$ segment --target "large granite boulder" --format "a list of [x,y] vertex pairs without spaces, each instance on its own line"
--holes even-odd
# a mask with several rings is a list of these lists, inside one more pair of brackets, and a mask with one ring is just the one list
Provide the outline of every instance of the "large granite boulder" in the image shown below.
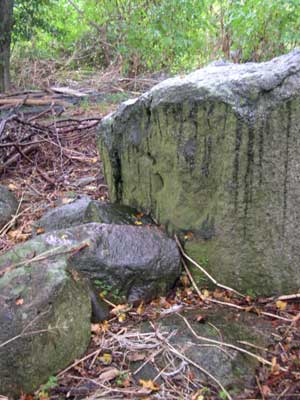
[[201,263],[221,282],[242,291],[265,295],[294,291],[300,287],[300,272],[299,268],[300,246],[300,51],[296,50],[288,54],[265,63],[233,64],[214,64],[183,77],[170,78],[156,86],[143,96],[125,103],[113,114],[102,120],[98,132],[98,143],[112,200],[150,212],[158,222],[167,224],[170,231],[181,233],[190,232],[188,241],[185,245],[188,254]]
[[[8,257],[2,256],[0,262],[0,274],[7,265],[13,268],[0,277],[0,394],[14,397],[19,399],[22,393],[30,393],[35,390],[43,383],[47,382],[48,378],[64,368],[75,359],[80,357],[87,348],[90,338],[90,327],[91,305],[87,287],[84,281],[73,275],[67,270],[65,261],[51,258],[49,254],[37,261],[30,261],[17,264],[7,264]],[[30,258],[34,258],[34,253],[31,254]],[[15,259],[19,258],[15,254]]]
[[18,203],[16,198],[12,192],[10,192],[8,188],[2,185],[0,185],[0,229],[7,223],[16,212],[17,211]]

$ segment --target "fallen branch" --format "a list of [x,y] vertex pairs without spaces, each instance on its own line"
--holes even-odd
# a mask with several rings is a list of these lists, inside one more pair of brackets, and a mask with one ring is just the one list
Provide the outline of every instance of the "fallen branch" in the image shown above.
[[4,98],[0,98],[0,105],[8,105],[17,106],[22,105],[35,106],[50,105],[54,104],[55,105],[59,105],[64,107],[68,107],[70,105],[66,102],[58,99],[55,99],[51,97],[43,97],[45,98],[39,99],[28,98],[26,99]]
[[170,344],[170,342],[160,334],[157,331],[153,324],[154,323],[149,322],[156,333],[157,337],[167,346],[169,350],[179,358],[182,360],[186,361],[188,364],[192,365],[204,374],[209,377],[212,381],[218,385],[227,397],[229,400],[233,400],[232,398],[221,382],[208,371],[204,368],[183,354]]
[[32,331],[28,331],[29,328],[41,317],[49,312],[49,308],[48,310],[40,314],[39,314],[31,321],[26,325],[19,335],[17,335],[9,339],[4,342],[0,343],[0,348],[1,348],[9,344],[14,341],[23,337],[32,335],[37,334],[48,332],[51,330],[59,329],[61,328],[56,327],[44,329],[36,330]]
[[55,253],[52,252],[60,249],[64,246],[60,246],[53,249],[53,248],[46,251],[30,259],[27,259],[15,264],[13,264],[7,267],[2,270],[0,270],[0,277],[4,275],[4,274],[13,270],[31,263],[34,262],[42,261],[51,257],[55,257],[59,255],[63,255],[71,253],[73,254],[78,252],[87,247],[90,245],[86,242],[74,248],[67,250]]
[[13,227],[17,220],[20,216],[31,208],[31,207],[26,208],[26,209],[21,212],[20,211],[21,205],[23,201],[24,192],[23,194],[22,192],[21,198],[18,204],[17,211],[16,209],[15,215],[12,216],[11,220],[6,223],[2,228],[0,231],[0,237],[9,231],[10,228]]
[[222,305],[241,310],[241,311],[250,312],[254,312],[259,315],[262,315],[288,322],[292,322],[295,320],[294,319],[282,317],[278,315],[272,313],[266,312],[259,310],[258,312],[258,310],[254,308],[252,309],[248,307],[242,306],[237,305],[232,303],[222,301],[210,298],[205,298],[205,301],[209,301],[214,303]]
[[102,349],[101,348],[92,352],[78,360],[77,360],[74,362],[69,366],[63,370],[59,373],[58,372],[57,377],[59,377],[63,375],[74,367],[92,357],[95,356],[99,355],[101,353]]
[[46,172],[45,172],[37,166],[36,165],[35,164],[25,153],[18,145],[15,145],[15,147],[17,150],[21,155],[22,156],[33,165],[35,165],[38,173],[50,184],[54,186],[55,186],[55,180],[51,179]]
[[300,293],[296,293],[298,294],[284,295],[283,295],[277,298],[277,300],[284,301],[295,300],[299,299],[300,301]]
[[[193,286],[199,297],[201,301],[206,301],[221,305],[226,306],[240,310],[246,312],[252,311],[251,308],[237,305],[236,304],[222,301],[203,296],[195,281],[192,276],[191,272],[189,270],[187,265],[184,260],[183,258],[182,261],[185,270]],[[255,313],[259,314],[276,319],[283,320],[283,321],[293,323],[295,318],[292,319],[283,317],[280,316],[272,313],[265,312],[260,310],[260,311]]]

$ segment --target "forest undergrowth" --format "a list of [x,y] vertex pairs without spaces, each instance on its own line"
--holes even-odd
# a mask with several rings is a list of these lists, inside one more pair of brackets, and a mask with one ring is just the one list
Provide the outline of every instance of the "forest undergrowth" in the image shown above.
[[[132,308],[129,304],[117,305],[111,304],[110,319],[99,324],[91,324],[92,341],[85,355],[45,384],[34,394],[23,394],[22,400],[97,399],[124,399],[213,400],[229,398],[220,388],[216,381],[196,379],[191,365],[171,345],[167,334],[158,330],[157,321],[164,316],[186,310],[197,310],[197,321],[203,324],[202,312],[216,304],[222,305],[225,314],[227,309],[236,313],[237,321],[241,313],[253,313],[270,321],[275,331],[271,346],[263,349],[245,347],[256,354],[260,362],[252,388],[243,391],[232,399],[279,399],[292,400],[300,398],[300,296],[296,294],[290,297],[264,298],[239,297],[232,292],[216,287],[214,291],[195,286],[189,276],[189,267],[182,252],[185,267],[177,287],[165,298],[159,298],[148,304],[142,304]],[[88,195],[95,199],[107,201],[109,196],[102,172],[102,165],[96,150],[95,130],[97,124],[105,114],[115,109],[119,93],[133,97],[157,82],[158,78],[149,77],[123,78],[115,68],[104,72],[101,77],[91,76],[79,86],[73,85],[76,90],[98,91],[110,96],[102,104],[80,99],[76,104],[64,104],[64,96],[58,96],[49,89],[23,92],[19,89],[10,99],[20,99],[16,102],[1,105],[2,120],[1,125],[1,158],[4,162],[1,167],[1,182],[9,187],[19,199],[18,212],[0,233],[0,251],[5,252],[16,244],[29,239],[32,233],[32,225],[46,210],[59,204],[67,204],[74,193]],[[137,380],[128,367],[129,361],[140,361],[144,364],[151,363],[157,370],[157,377],[152,380]],[[167,355],[174,373],[167,374],[156,365],[155,354],[163,353]],[[142,321],[148,321],[151,328],[142,336],[137,330],[137,325]],[[47,84],[58,86],[63,83],[71,85],[72,77],[68,76],[66,81],[52,81]],[[35,69],[37,83],[43,81],[40,70],[31,65]],[[46,97],[48,101],[37,111],[36,104]],[[175,370],[176,360],[183,362],[184,368]],[[158,383],[159,376],[164,382]]]

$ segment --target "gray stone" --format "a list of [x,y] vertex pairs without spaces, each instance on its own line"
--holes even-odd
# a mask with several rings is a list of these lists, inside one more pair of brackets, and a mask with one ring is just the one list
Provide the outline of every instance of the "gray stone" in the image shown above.
[[8,190],[9,189],[2,185],[0,185],[0,229],[8,222],[9,222],[11,218],[16,212],[18,207],[18,203],[16,198],[13,193]]
[[149,225],[154,224],[153,220],[148,216],[141,213],[135,209],[131,207],[119,204],[104,203],[99,201],[91,201],[86,210],[85,217],[85,222],[95,222],[108,224],[141,225]]
[[140,213],[136,210],[130,207],[117,204],[106,203],[93,200],[87,196],[80,196],[82,197],[71,199],[70,203],[60,206],[50,210],[37,221],[34,225],[35,232],[41,229],[45,232],[49,232],[54,230],[67,228],[86,223],[94,222],[112,224],[153,224],[151,218]]
[[74,226],[79,225],[85,222],[85,213],[88,206],[92,200],[87,196],[82,196],[78,198],[70,198],[69,203],[51,209],[44,214],[33,226],[35,230],[41,229],[46,232],[70,227]]
[[[161,83],[139,98],[125,102],[115,113],[103,119],[98,130],[98,144],[112,201],[132,206],[151,214],[160,223],[166,224],[170,232],[193,233],[185,245],[188,254],[199,262],[222,283],[252,294],[269,295],[294,291],[300,287],[300,207],[300,51],[296,50],[288,54],[265,63],[212,65],[186,76],[169,79]],[[203,283],[203,277],[195,273],[197,283]]]
[[88,177],[83,177],[76,180],[74,184],[74,186],[80,187],[84,187],[89,185],[95,183],[97,179],[93,176],[86,176]]
[[[62,259],[55,259],[46,257],[37,262],[33,261],[21,262],[0,278],[0,394],[20,398],[21,393],[30,393],[35,390],[51,376],[55,374],[84,353],[89,343],[90,337],[90,323],[91,307],[87,287],[84,281],[66,269],[66,261]],[[13,249],[6,259],[3,255],[0,260],[1,270],[7,265],[7,259],[18,259],[24,249],[19,245],[16,255]],[[33,252],[30,258],[34,258]]]
[[167,237],[161,230],[153,226],[146,226],[114,225],[91,223],[44,234],[17,246],[12,250],[0,257],[0,265],[7,266],[30,258],[34,255],[46,254],[51,259],[66,260],[68,266],[78,271],[88,278],[96,291],[98,299],[100,293],[105,291],[107,296],[114,301],[119,302],[127,301],[132,302],[147,301],[157,296],[164,295],[174,284],[180,273],[180,256],[175,242]]
[[69,265],[77,269],[90,278],[94,285],[101,290],[105,290],[109,298],[115,302],[124,302],[137,303],[143,300],[148,301],[160,295],[165,295],[173,286],[180,273],[180,256],[175,242],[167,237],[158,227],[142,226],[95,224],[89,224],[78,228],[86,234],[93,235],[89,248],[69,257]]
[[[270,337],[272,330],[272,323],[252,314],[246,313],[239,314],[238,319],[236,312],[218,307],[183,312],[179,314],[184,316],[194,331],[195,335],[178,314],[172,314],[156,321],[156,329],[160,332],[169,337],[168,341],[177,351],[206,370],[213,376],[234,396],[244,391],[245,388],[253,386],[255,379],[255,370],[258,366],[257,359],[221,345],[224,343],[231,344],[253,352],[250,347],[245,347],[237,342],[242,341],[264,348],[270,344]],[[174,374],[173,379],[179,379],[186,374],[188,370],[179,368],[182,364],[182,359],[173,355],[176,363],[172,366],[167,358],[160,353],[145,364],[145,360],[137,362],[131,362],[129,366],[136,380],[142,379],[146,380],[153,379],[158,375],[158,370],[163,372],[160,378],[162,384],[165,372],[165,377],[178,369],[178,374]],[[191,368],[195,376],[193,380],[193,384],[208,382],[213,383],[208,377],[190,363]],[[151,325],[147,322],[137,327],[139,332],[151,332]],[[196,335],[215,340],[221,344],[212,343],[199,339]],[[197,322],[197,316],[203,318],[201,323]],[[158,369],[154,366],[154,361]]]

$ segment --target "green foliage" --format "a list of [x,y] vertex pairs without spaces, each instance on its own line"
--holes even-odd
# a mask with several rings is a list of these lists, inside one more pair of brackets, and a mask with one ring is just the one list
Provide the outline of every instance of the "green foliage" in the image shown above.
[[55,376],[50,376],[47,382],[43,385],[41,387],[38,393],[38,398],[41,399],[47,399],[49,390],[54,388],[58,386],[58,378]]
[[120,300],[120,293],[119,289],[115,288],[113,290],[112,286],[100,280],[94,280],[93,282],[99,291],[100,289],[100,295],[103,297],[108,297],[116,301]]
[[26,40],[30,40],[34,34],[40,29],[47,30],[51,31],[52,26],[48,17],[48,11],[51,7],[54,0],[15,0],[14,5],[14,21],[13,40],[18,40],[22,39]]
[[59,0],[16,0],[15,5],[15,25],[13,37],[17,49],[29,48],[34,49],[33,55],[43,57],[68,58],[67,64],[71,69],[80,66],[105,67],[113,63],[120,65],[122,72],[131,75],[147,71],[174,71],[189,70],[202,65],[213,59],[220,58],[232,59],[237,62],[244,61],[261,61],[283,53],[300,44],[300,13],[299,0],[151,0]]

